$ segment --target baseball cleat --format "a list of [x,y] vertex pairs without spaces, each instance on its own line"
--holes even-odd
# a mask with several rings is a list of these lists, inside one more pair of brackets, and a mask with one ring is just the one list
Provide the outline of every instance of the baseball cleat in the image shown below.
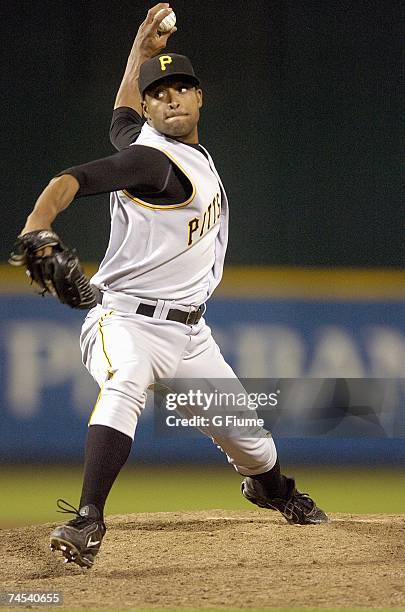
[[288,486],[288,493],[286,499],[276,498],[272,498],[267,494],[263,485],[259,482],[247,476],[243,481],[241,487],[242,493],[246,499],[260,507],[278,511],[282,514],[289,524],[309,525],[320,524],[329,522],[329,518],[325,512],[316,506],[316,503],[306,493],[302,493],[295,488],[295,481],[291,478],[287,478]]
[[[97,508],[91,504],[84,506],[78,510],[63,500],[59,499],[56,503],[62,512],[76,514],[76,517],[65,524],[57,527],[50,535],[50,547],[52,551],[58,550],[61,551],[64,558],[64,563],[74,562],[81,567],[88,568],[92,567],[94,559],[100,548],[102,540],[106,532],[106,527]],[[63,507],[61,503],[70,508]]]

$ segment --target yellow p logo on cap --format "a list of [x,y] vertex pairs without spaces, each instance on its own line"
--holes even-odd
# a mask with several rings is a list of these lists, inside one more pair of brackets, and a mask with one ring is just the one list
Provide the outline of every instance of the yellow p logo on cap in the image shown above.
[[159,57],[159,59],[161,67],[161,71],[165,71],[166,69],[166,65],[168,65],[172,63],[172,57],[168,55],[164,55],[164,56]]

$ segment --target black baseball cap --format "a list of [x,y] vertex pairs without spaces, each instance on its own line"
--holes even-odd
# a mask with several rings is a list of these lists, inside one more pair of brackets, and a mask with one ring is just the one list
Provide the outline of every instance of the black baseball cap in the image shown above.
[[201,83],[196,76],[192,65],[190,61],[186,56],[173,53],[168,54],[161,54],[148,60],[141,65],[139,79],[138,83],[141,96],[143,97],[146,89],[159,81],[171,76],[183,77],[197,86]]

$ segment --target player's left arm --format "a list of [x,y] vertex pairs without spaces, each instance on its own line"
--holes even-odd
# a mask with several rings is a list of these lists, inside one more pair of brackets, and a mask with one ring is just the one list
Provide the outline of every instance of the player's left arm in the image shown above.
[[51,223],[58,213],[66,208],[73,199],[79,188],[79,184],[76,178],[72,176],[61,176],[52,180],[39,197],[32,213],[28,216],[25,226],[17,239],[14,249],[9,258],[9,263],[15,266],[25,266],[28,277],[39,288],[41,296],[49,293],[55,296],[62,304],[66,304],[73,308],[88,309],[93,308],[98,302],[94,291],[84,273],[76,252],[65,245],[59,237],[51,228]]
[[53,178],[38,198],[32,211],[27,218],[25,225],[19,236],[21,236],[29,232],[45,229],[51,229],[51,225],[58,214],[67,208],[74,199],[80,187],[79,181],[73,176],[65,173],[64,175]]
[[54,177],[38,198],[32,211],[28,217],[20,236],[33,231],[51,229],[51,225],[57,216],[70,205],[75,198],[84,197],[123,189],[132,188],[149,193],[161,193],[168,181],[168,175],[171,170],[171,163],[165,154],[155,148],[140,145],[135,147],[130,147],[113,155],[69,168],[64,170]]
[[96,305],[97,297],[83,271],[76,253],[67,247],[52,229],[51,225],[59,213],[66,209],[75,198],[118,189],[133,187],[141,191],[163,193],[166,187],[172,169],[170,160],[165,154],[155,148],[140,145],[135,147],[130,147],[112,156],[67,169],[51,180],[48,185],[40,195],[17,240],[8,262],[15,266],[25,266],[28,276],[39,288],[42,295],[48,292],[57,297],[59,301],[74,308],[89,309]]

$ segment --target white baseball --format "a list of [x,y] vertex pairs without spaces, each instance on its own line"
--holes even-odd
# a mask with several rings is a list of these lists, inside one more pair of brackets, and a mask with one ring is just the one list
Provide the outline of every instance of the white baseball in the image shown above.
[[[166,33],[172,29],[176,23],[176,16],[174,12],[173,11],[163,19],[160,23],[158,27],[158,32],[161,33]],[[164,11],[166,9],[161,9],[157,14],[156,16],[158,16],[160,12]]]

